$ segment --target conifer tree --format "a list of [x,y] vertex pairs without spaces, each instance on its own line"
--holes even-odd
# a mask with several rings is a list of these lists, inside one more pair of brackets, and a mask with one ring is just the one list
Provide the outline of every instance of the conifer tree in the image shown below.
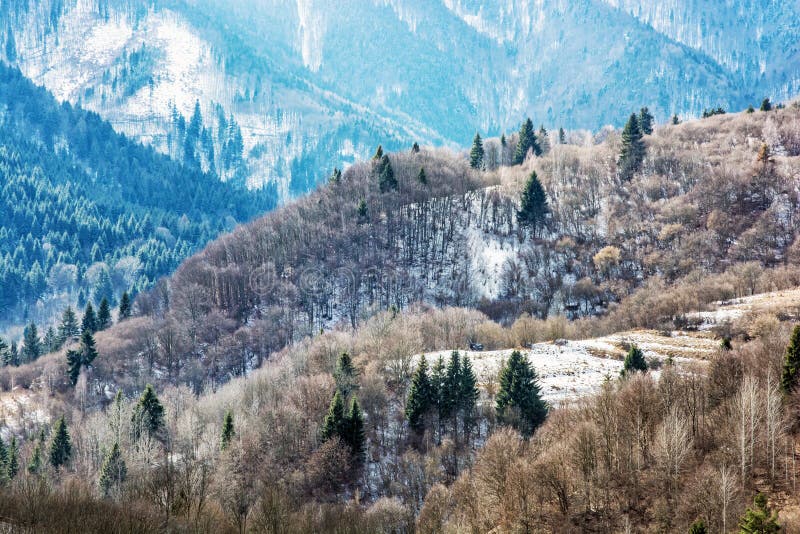
[[127,468],[120,449],[119,445],[116,441],[105,457],[100,471],[99,484],[101,492],[104,497],[108,497],[114,487],[123,483],[127,475]]
[[131,317],[132,309],[132,305],[130,297],[127,291],[122,294],[120,301],[118,313],[118,320],[122,321]]
[[66,354],[68,370],[67,371],[70,381],[73,386],[76,384],[82,367],[91,365],[94,360],[98,355],[94,338],[91,332],[87,330],[82,333],[80,346],[77,350],[69,349]]
[[343,436],[346,428],[346,422],[344,402],[341,392],[337,389],[329,407],[329,410],[323,422],[321,436],[322,440],[326,441],[335,436]]
[[228,410],[224,418],[221,435],[221,450],[226,450],[235,434],[234,424],[232,412]]
[[0,337],[0,361],[4,367],[10,365],[10,349],[7,343]]
[[453,423],[453,430],[457,433],[457,421],[461,388],[461,359],[458,351],[452,351],[447,365],[446,370],[440,393],[440,412],[445,420],[451,419]]
[[751,105],[750,104],[746,110],[747,115],[748,114],[751,114],[755,112],[755,110],[752,104]]
[[527,438],[546,420],[549,406],[542,400],[536,372],[520,351],[515,350],[501,370],[499,380],[499,389],[496,399],[496,409],[499,420],[516,428]]
[[398,186],[398,183],[395,177],[392,165],[388,155],[383,155],[378,166],[379,174],[379,181],[380,191],[384,193],[391,190],[396,190]]
[[8,462],[9,458],[9,452],[3,440],[0,437],[0,475],[4,474],[7,469]]
[[651,135],[653,132],[653,124],[654,118],[647,107],[643,107],[640,111],[638,119],[640,129],[643,135]]
[[81,331],[84,332],[88,331],[93,334],[97,331],[97,318],[91,303],[87,303],[83,317],[82,322],[82,326]]
[[383,152],[382,145],[378,145],[378,146],[374,155],[372,159],[378,161],[379,161],[383,158],[384,154]]
[[641,372],[645,372],[649,369],[642,351],[637,346],[632,345],[629,350],[624,361],[623,368],[621,375],[626,376],[637,371]]
[[60,348],[60,345],[58,341],[58,337],[53,327],[49,326],[47,331],[43,340],[43,352],[46,354],[52,353]]
[[770,111],[772,110],[772,106],[771,102],[769,98],[764,98],[762,101],[760,108],[760,111],[765,112]]
[[749,507],[740,521],[739,526],[741,534],[770,534],[779,532],[781,528],[777,522],[778,514],[771,511],[768,505],[767,497],[763,493],[759,493],[755,496],[753,507]]
[[707,529],[705,523],[702,519],[698,519],[690,525],[689,534],[707,534]]
[[351,356],[346,352],[342,352],[338,359],[334,373],[334,379],[338,390],[341,392],[344,399],[349,398],[350,394],[358,388],[358,371],[353,364]]
[[559,129],[558,138],[559,144],[563,145],[566,144],[566,135],[565,130],[561,126]]
[[425,417],[431,410],[434,403],[433,393],[428,372],[428,366],[424,355],[422,355],[419,362],[412,379],[405,407],[405,415],[411,430],[418,434],[422,434],[425,429]]
[[82,357],[80,351],[71,349],[66,352],[67,366],[67,372],[71,385],[75,386],[79,377],[82,366]]
[[628,180],[637,172],[641,169],[645,154],[645,146],[642,138],[642,134],[635,114],[632,113],[622,132],[622,147],[618,162],[620,175],[623,179]]
[[334,168],[334,169],[328,181],[332,184],[339,184],[341,181],[342,174],[340,170],[338,168]]
[[72,452],[71,441],[63,414],[56,424],[51,442],[49,456],[49,460],[52,467],[57,468],[65,465],[69,462]]
[[63,313],[61,322],[59,326],[59,340],[61,344],[70,342],[77,339],[80,335],[80,330],[75,312],[71,306],[68,306]]
[[479,392],[477,386],[477,379],[470,360],[466,355],[462,360],[461,369],[460,384],[459,407],[462,415],[464,431],[466,437],[470,434],[474,425],[476,407],[479,396]]
[[426,174],[424,170],[424,168],[420,168],[420,171],[417,177],[418,182],[426,186],[428,182]]
[[482,169],[484,162],[484,156],[485,154],[482,140],[480,135],[476,131],[473,141],[472,147],[470,153],[470,166],[474,169]]
[[34,448],[32,452],[30,460],[27,467],[27,471],[31,474],[38,474],[41,472],[42,464],[42,448],[41,443],[37,443]]
[[19,448],[17,443],[16,436],[12,436],[8,450],[7,473],[8,480],[13,480],[16,476],[19,470]]
[[344,441],[350,446],[352,454],[358,464],[363,459],[366,441],[364,425],[364,418],[356,396],[353,396],[348,414],[345,423],[345,430]]
[[135,407],[132,416],[132,421],[133,437],[134,441],[138,441],[145,431],[150,436],[158,439],[164,428],[164,409],[154,390],[152,385],[148,384],[145,389]]
[[416,154],[420,152],[420,148],[418,143],[416,142],[414,142],[411,149],[412,153]]
[[538,134],[538,141],[541,153],[546,154],[550,151],[551,145],[550,147],[549,133],[542,124],[540,127]]
[[20,366],[20,361],[19,354],[16,342],[12,342],[9,351],[9,364],[13,366]]
[[520,129],[518,142],[513,160],[514,165],[522,164],[530,150],[533,150],[534,155],[540,155],[540,149],[534,132],[533,123],[529,117],[523,124]]
[[359,219],[363,221],[363,220],[367,219],[368,215],[368,207],[366,202],[364,198],[361,198],[357,207],[357,212]]
[[792,332],[789,343],[786,349],[782,371],[781,382],[782,389],[785,394],[789,394],[797,387],[800,376],[800,325],[796,325]]
[[112,323],[112,320],[110,306],[107,298],[103,297],[102,301],[101,301],[97,315],[97,330],[102,331],[110,327]]
[[446,408],[443,402],[444,383],[446,374],[446,366],[443,357],[440,355],[434,364],[431,371],[431,396],[437,416],[438,431],[440,438],[442,434]]
[[37,360],[42,355],[42,350],[41,341],[38,334],[38,330],[35,324],[32,321],[24,330],[23,336],[24,340],[24,343],[21,356],[23,361],[27,363]]
[[679,116],[677,114],[673,114],[672,119],[672,124],[675,125],[679,125],[681,121],[680,120]]
[[535,235],[540,227],[544,226],[549,209],[545,192],[535,170],[530,176],[522,193],[520,210],[517,213],[517,219],[519,224],[524,227],[528,227],[532,229]]

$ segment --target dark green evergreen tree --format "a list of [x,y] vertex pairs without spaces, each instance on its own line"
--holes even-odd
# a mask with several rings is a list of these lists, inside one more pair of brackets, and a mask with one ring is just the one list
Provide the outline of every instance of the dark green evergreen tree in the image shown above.
[[672,124],[675,125],[679,125],[681,121],[680,120],[679,116],[677,114],[673,114],[672,119]]
[[61,322],[59,326],[59,340],[61,344],[72,342],[73,340],[77,340],[80,335],[80,329],[75,312],[71,306],[68,306],[63,313]]
[[358,371],[354,365],[351,357],[347,352],[343,352],[339,357],[334,372],[334,379],[338,390],[341,392],[344,399],[349,398],[350,394],[358,389]]
[[102,331],[110,327],[112,323],[112,320],[110,306],[107,298],[103,297],[100,304],[97,315],[97,330]]
[[559,144],[563,145],[566,144],[566,135],[565,131],[562,126],[561,128],[560,126],[558,136]]
[[411,430],[418,434],[422,434],[425,429],[425,418],[432,410],[434,403],[434,398],[429,375],[428,366],[424,355],[422,355],[416,370],[412,378],[405,407],[405,415]]
[[751,105],[750,104],[746,110],[747,115],[748,114],[751,114],[755,112],[755,110],[752,104]]
[[440,412],[444,420],[451,420],[454,432],[457,431],[457,421],[461,388],[461,358],[458,351],[452,351],[448,361],[443,382],[440,391]]
[[543,423],[547,416],[548,408],[547,404],[542,400],[537,375],[527,359],[520,352],[515,350],[501,370],[499,378],[499,389],[496,399],[496,409],[499,420],[516,428],[527,438]]
[[86,306],[82,321],[82,326],[81,331],[84,332],[88,331],[93,334],[97,331],[97,318],[93,307],[91,303],[87,303]]
[[541,151],[536,138],[532,121],[529,117],[522,125],[519,133],[519,137],[512,164],[517,165],[523,163],[529,151],[533,151],[534,155],[540,155]]
[[51,326],[49,326],[44,337],[42,347],[43,353],[48,354],[54,352],[60,348],[60,344],[55,329]]
[[549,136],[548,132],[542,124],[540,127],[538,134],[538,141],[541,154],[547,154],[551,149]]
[[741,534],[771,534],[780,532],[781,528],[777,521],[778,518],[777,513],[772,512],[769,507],[766,495],[759,493],[755,496],[753,507],[749,507],[740,521],[739,526]]
[[138,441],[145,432],[152,438],[159,439],[164,429],[164,409],[154,390],[152,385],[148,384],[142,394],[133,411],[132,420],[133,440]]
[[341,437],[345,434],[346,426],[346,422],[344,402],[341,392],[337,389],[329,407],[329,410],[323,422],[321,434],[322,441],[326,441],[335,436]]
[[482,140],[480,135],[476,131],[473,141],[472,147],[470,151],[470,166],[474,169],[482,169],[484,162],[484,156],[485,154]]
[[329,182],[333,184],[339,184],[341,181],[342,175],[342,171],[335,167],[330,177]]
[[642,164],[644,160],[646,148],[642,138],[643,136],[635,114],[632,113],[622,132],[622,147],[618,162],[620,175],[623,179],[628,180],[637,172],[641,169]]
[[517,213],[517,219],[520,226],[531,228],[535,236],[539,229],[543,227],[545,223],[549,209],[545,192],[535,170],[530,176],[522,193],[520,210]]
[[42,463],[42,448],[41,443],[37,443],[34,447],[31,456],[30,460],[27,467],[28,472],[35,475],[41,473]]
[[379,161],[383,158],[384,154],[383,152],[382,145],[378,145],[378,146],[374,155],[372,159],[378,161]]
[[635,372],[645,372],[649,369],[642,351],[637,346],[632,345],[629,350],[624,361],[622,375],[625,376]]
[[98,355],[94,338],[91,332],[87,330],[83,332],[78,350],[68,350],[66,355],[68,368],[67,373],[73,386],[76,384],[82,367],[91,365]]
[[368,207],[366,202],[364,198],[361,198],[357,207],[357,211],[358,217],[361,221],[368,219]]
[[420,171],[417,177],[418,182],[426,186],[428,182],[426,174],[424,170],[424,168],[420,168]]
[[3,366],[7,366],[11,365],[11,361],[10,348],[6,342],[0,337],[0,361]]
[[392,165],[388,155],[383,155],[378,166],[380,191],[383,193],[387,192],[391,190],[396,190],[398,186],[398,183],[395,177]]
[[130,297],[127,291],[122,294],[119,307],[118,314],[118,320],[122,321],[131,317],[132,311],[132,305]]
[[638,119],[639,126],[642,134],[647,135],[651,135],[653,132],[653,126],[654,118],[647,107],[643,107],[640,111]]
[[771,102],[769,98],[764,98],[762,101],[760,108],[760,111],[764,112],[772,110],[772,106]]
[[462,415],[464,434],[468,437],[471,433],[475,423],[476,410],[479,393],[477,386],[477,378],[474,372],[470,359],[466,356],[462,358],[461,366],[459,408]]
[[348,414],[345,423],[345,430],[344,441],[350,446],[353,456],[358,464],[362,461],[365,453],[366,439],[364,424],[364,418],[356,396],[353,396]]
[[707,534],[707,528],[705,522],[701,519],[697,519],[690,527],[689,534]]
[[431,396],[434,406],[437,418],[438,430],[439,437],[442,437],[444,423],[446,416],[446,407],[443,401],[443,395],[446,372],[446,365],[442,356],[440,355],[432,367],[430,384],[431,386]]
[[41,341],[38,334],[38,330],[35,324],[32,322],[26,326],[23,333],[24,343],[21,356],[23,362],[28,363],[37,360],[42,354],[42,350]]
[[9,365],[15,366],[19,366],[20,362],[19,353],[16,342],[12,342],[9,351]]
[[416,154],[420,152],[420,148],[417,142],[414,142],[411,149],[412,153]]
[[782,389],[785,394],[789,394],[797,387],[800,375],[800,325],[796,325],[793,330],[785,353],[782,371],[781,383]]
[[720,349],[724,351],[728,351],[732,350],[732,347],[731,338],[727,336],[724,336],[720,343]]
[[17,443],[16,436],[12,436],[8,450],[7,473],[8,480],[13,480],[19,472],[19,448]]
[[67,428],[64,416],[62,416],[57,422],[53,433],[53,437],[51,442],[49,456],[50,465],[56,469],[67,464],[71,458],[72,450],[71,440]]
[[230,444],[231,441],[235,435],[235,431],[233,417],[232,413],[229,409],[224,417],[221,435],[221,450],[226,450]]
[[127,468],[120,449],[119,444],[115,442],[112,447],[106,455],[100,470],[99,485],[101,493],[105,497],[109,496],[113,488],[118,486],[125,481],[127,474]]

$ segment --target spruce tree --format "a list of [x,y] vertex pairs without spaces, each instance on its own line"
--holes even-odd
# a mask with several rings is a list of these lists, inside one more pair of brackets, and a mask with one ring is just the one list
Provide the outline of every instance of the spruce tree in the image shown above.
[[546,420],[549,406],[542,400],[536,372],[520,351],[515,350],[500,372],[499,383],[499,389],[496,399],[496,409],[499,420],[516,428],[527,438]]
[[334,169],[330,177],[329,182],[332,184],[339,184],[341,181],[342,173],[338,168],[334,168]]
[[643,107],[640,111],[638,119],[639,125],[641,132],[645,135],[651,135],[653,132],[653,124],[654,118],[647,107]]
[[417,177],[417,179],[420,184],[427,185],[428,182],[426,174],[424,170],[424,168],[420,168],[420,171]]
[[34,448],[31,455],[27,468],[28,473],[35,475],[41,473],[42,463],[42,450],[41,443],[37,443]]
[[416,154],[420,152],[420,148],[418,143],[416,142],[414,142],[411,149],[412,153]]
[[752,104],[751,105],[750,104],[746,110],[747,115],[748,114],[751,114],[755,112],[755,110]]
[[68,368],[67,372],[73,386],[76,384],[82,367],[91,365],[98,355],[94,338],[91,332],[87,330],[83,332],[78,350],[68,350],[66,355]]
[[67,372],[71,385],[75,386],[77,383],[83,363],[81,354],[79,350],[75,350],[69,349],[66,354],[67,366]]
[[20,364],[19,354],[16,342],[12,342],[9,351],[9,364],[13,366],[19,366]]
[[322,426],[321,437],[323,441],[327,441],[335,436],[343,436],[346,428],[346,422],[344,402],[341,392],[337,389],[332,400]]
[[19,450],[16,438],[16,436],[12,436],[8,450],[7,473],[8,480],[13,480],[19,472]]
[[566,135],[565,130],[561,126],[559,129],[558,138],[559,144],[563,145],[566,144]]
[[539,228],[544,226],[549,209],[545,192],[535,170],[530,176],[522,193],[520,210],[517,213],[517,219],[520,226],[531,228],[535,236]]
[[4,442],[0,437],[0,475],[4,475],[7,469],[8,462],[9,458],[9,451]]
[[221,450],[226,450],[235,434],[234,424],[232,412],[228,410],[224,418],[221,435]]
[[383,158],[384,154],[383,152],[382,145],[378,145],[378,146],[374,155],[372,159],[378,161],[379,161]]
[[623,368],[621,375],[626,376],[635,372],[645,372],[649,369],[642,351],[637,346],[632,345],[629,350],[624,361]]
[[392,165],[388,155],[383,155],[378,166],[379,176],[379,186],[382,193],[397,189],[398,183],[395,177]]
[[63,414],[56,424],[51,442],[49,456],[49,460],[52,467],[57,468],[65,465],[69,462],[72,452],[72,447],[70,438]]
[[59,326],[59,339],[60,343],[68,343],[77,339],[80,335],[80,330],[75,312],[71,306],[68,306],[63,313],[61,322]]
[[105,457],[100,472],[99,483],[100,491],[104,497],[108,497],[113,488],[123,483],[127,475],[127,470],[125,462],[122,456],[119,444],[115,442]]
[[57,334],[52,326],[49,326],[47,331],[43,340],[43,350],[45,354],[51,353],[59,349],[60,347]]
[[97,331],[97,318],[91,303],[87,303],[83,317],[82,322],[82,326],[81,331],[84,332],[88,331],[93,334]]
[[158,439],[164,429],[164,409],[154,390],[152,385],[148,384],[145,389],[135,407],[132,416],[132,425],[134,441],[138,441],[145,431],[151,437]]
[[422,434],[425,429],[425,417],[431,410],[434,403],[433,393],[429,376],[427,363],[424,355],[422,355],[412,378],[405,407],[405,415],[411,430],[418,434]]
[[484,162],[484,156],[485,154],[482,140],[480,135],[476,131],[473,141],[472,147],[470,153],[470,166],[474,169],[482,169]]
[[343,437],[346,443],[350,446],[352,454],[358,464],[363,460],[365,449],[366,439],[364,425],[364,418],[356,396],[353,396],[348,414],[345,423],[345,434]]
[[132,305],[130,297],[127,291],[122,294],[119,307],[118,314],[118,320],[122,321],[131,317],[132,309]]
[[444,384],[446,373],[446,366],[443,357],[440,355],[432,367],[430,384],[431,386],[431,398],[436,412],[439,434],[441,438],[445,416],[446,405],[443,402],[443,396]]
[[679,116],[677,114],[673,114],[672,119],[672,124],[675,125],[679,125],[681,121],[680,120]]
[[760,111],[765,112],[770,111],[772,110],[772,106],[771,102],[769,98],[764,98],[762,101],[760,108]]
[[460,382],[459,408],[461,412],[462,416],[464,430],[466,435],[470,434],[474,425],[475,415],[479,393],[477,386],[477,379],[470,360],[466,355],[462,360]]
[[359,219],[363,221],[367,219],[368,215],[368,207],[366,202],[364,198],[361,198],[357,207],[357,214]]
[[112,320],[110,306],[107,298],[103,297],[98,310],[97,317],[97,330],[102,331],[110,327],[112,323]]
[[781,528],[777,522],[778,514],[771,511],[768,505],[767,497],[763,493],[759,493],[755,496],[753,507],[749,507],[740,521],[739,526],[741,534],[770,534],[780,532]]
[[453,423],[453,431],[457,432],[457,420],[461,388],[461,359],[458,351],[452,351],[447,366],[440,394],[441,412],[444,419],[451,419]]
[[550,151],[551,145],[550,147],[549,133],[542,124],[540,127],[538,134],[538,141],[541,153],[546,154]]
[[342,352],[338,359],[334,372],[334,379],[338,390],[341,392],[344,399],[349,398],[350,394],[358,388],[358,371],[353,364],[351,356],[346,352]]
[[781,382],[782,389],[785,394],[789,394],[797,387],[800,375],[800,325],[796,325],[792,332],[789,343],[786,349],[782,371]]
[[702,519],[698,519],[691,525],[689,530],[689,534],[707,534],[707,528],[705,523]]
[[24,340],[24,343],[21,356],[24,363],[29,363],[35,361],[42,355],[42,350],[41,341],[38,334],[38,330],[35,324],[32,321],[24,330],[23,336]]
[[534,155],[540,155],[540,149],[538,145],[534,131],[533,124],[529,117],[522,125],[519,134],[519,138],[513,160],[514,165],[522,164],[530,150],[533,150]]
[[645,146],[642,137],[642,133],[638,123],[639,122],[635,114],[632,113],[622,132],[622,147],[618,162],[620,175],[623,179],[628,180],[637,172],[641,169],[645,154]]
[[8,344],[0,337],[0,361],[4,367],[10,365],[10,352]]

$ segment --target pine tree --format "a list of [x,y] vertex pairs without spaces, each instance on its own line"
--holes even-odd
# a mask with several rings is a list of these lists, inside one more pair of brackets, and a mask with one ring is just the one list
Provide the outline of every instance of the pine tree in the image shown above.
[[440,355],[432,367],[430,384],[431,388],[431,398],[436,412],[438,425],[439,435],[441,438],[445,416],[446,407],[443,402],[443,395],[446,372],[446,366],[443,357]]
[[629,350],[624,361],[623,368],[621,375],[626,376],[637,371],[641,372],[645,372],[649,369],[642,351],[637,346],[632,345]]
[[87,303],[83,317],[82,322],[82,326],[81,331],[83,332],[90,331],[93,335],[97,330],[97,318],[91,303]]
[[34,448],[29,462],[27,467],[27,471],[31,474],[38,474],[41,472],[42,464],[42,448],[40,443],[37,443]]
[[673,114],[672,119],[672,124],[675,125],[679,125],[681,121],[680,120],[679,116],[677,114]]
[[777,524],[778,514],[771,511],[768,505],[767,497],[763,493],[758,493],[754,499],[754,506],[747,509],[739,524],[740,534],[770,534],[779,532],[782,528]]
[[414,142],[411,149],[412,153],[416,154],[420,152],[420,148],[418,143],[416,142]]
[[70,459],[72,452],[72,447],[64,416],[60,416],[62,417],[57,421],[50,447],[49,459],[52,467],[58,468],[67,464]]
[[82,357],[80,351],[71,349],[66,352],[67,366],[67,372],[71,385],[76,386],[82,366]]
[[61,344],[70,342],[77,339],[80,335],[80,330],[75,313],[71,306],[68,306],[63,313],[61,322],[59,326],[59,340]]
[[130,297],[127,291],[122,294],[119,307],[118,314],[118,320],[122,321],[131,317],[132,307]]
[[496,409],[499,420],[516,428],[527,438],[547,419],[548,406],[541,398],[537,375],[526,358],[520,352],[515,350],[500,372],[499,383],[499,389],[496,399]]
[[346,425],[344,402],[341,392],[337,389],[329,407],[329,410],[323,422],[321,437],[324,442],[335,436],[344,436]]
[[465,435],[469,435],[474,425],[475,413],[479,396],[479,392],[477,386],[477,379],[470,360],[466,355],[462,360],[460,382],[459,408],[462,414],[463,424]]
[[484,162],[484,156],[485,154],[482,140],[480,135],[476,131],[473,141],[472,147],[470,153],[470,166],[474,169],[482,169]]
[[353,457],[359,462],[363,459],[366,441],[364,425],[364,418],[356,396],[353,396],[350,408],[345,421],[345,434],[343,437],[344,441],[350,446]]
[[433,393],[428,372],[428,366],[424,355],[422,355],[419,362],[412,379],[405,407],[405,415],[411,430],[418,434],[422,434],[425,429],[425,417],[431,410],[434,403]]
[[133,440],[137,442],[145,431],[150,436],[158,439],[164,429],[164,409],[155,392],[152,385],[148,384],[146,387],[133,411],[132,418]]
[[533,150],[534,155],[540,155],[541,152],[534,132],[532,120],[529,117],[523,124],[520,130],[518,142],[513,160],[514,165],[522,164],[530,150]]
[[620,175],[623,179],[628,180],[637,172],[641,169],[645,154],[645,146],[642,137],[642,133],[635,114],[632,113],[622,132],[622,147],[618,162]]
[[101,301],[97,315],[97,330],[102,331],[110,327],[112,323],[112,320],[110,306],[107,298],[103,297],[102,301]]
[[535,170],[530,176],[522,193],[521,198],[521,205],[520,209],[517,213],[517,219],[519,224],[524,227],[530,227],[533,231],[535,236],[540,227],[544,226],[549,209],[545,192]]
[[417,179],[420,184],[427,185],[428,182],[426,174],[424,170],[424,168],[420,168],[420,171],[417,177]]
[[378,146],[374,155],[372,159],[378,161],[379,161],[383,158],[384,154],[383,152],[382,145],[378,145]]
[[5,475],[7,468],[9,457],[9,453],[8,449],[2,439],[0,437],[0,476]]
[[10,350],[8,344],[0,337],[0,361],[4,367],[10,365]]
[[453,423],[453,430],[457,432],[457,420],[461,388],[461,359],[458,351],[452,351],[448,362],[440,392],[440,412],[444,420],[452,419]]
[[235,434],[234,424],[232,412],[228,410],[224,418],[221,435],[221,450],[226,450]]
[[641,131],[644,135],[651,135],[653,132],[653,124],[654,118],[647,107],[643,107],[640,111],[638,119],[639,126]]
[[20,364],[19,354],[16,342],[12,342],[9,351],[9,364],[13,366],[19,366]]
[[43,340],[43,350],[45,354],[51,353],[59,349],[60,347],[57,334],[52,326],[49,326],[47,331]]
[[547,154],[551,149],[549,137],[549,133],[542,124],[540,127],[538,134],[538,140],[540,148],[540,152],[543,154]]
[[772,106],[771,102],[769,98],[764,98],[762,101],[760,108],[760,111],[765,112],[770,111],[772,110]]
[[358,389],[358,371],[353,364],[351,356],[346,352],[342,352],[337,361],[336,367],[334,371],[334,379],[338,390],[341,392],[344,399],[348,399],[351,393]]
[[66,355],[68,368],[67,372],[73,386],[76,384],[82,367],[91,365],[98,355],[94,338],[91,332],[87,330],[83,332],[78,350],[68,350]]
[[368,216],[368,207],[366,202],[364,198],[361,198],[357,207],[357,213],[360,220],[366,220]]
[[335,167],[330,177],[329,182],[332,184],[339,184],[341,181],[342,175],[342,171]]
[[110,450],[105,457],[100,471],[99,484],[101,492],[104,497],[108,497],[114,487],[124,482],[127,475],[127,470],[125,462],[122,456],[119,444],[115,442]]
[[38,330],[35,324],[32,321],[24,330],[23,336],[24,340],[24,343],[21,356],[23,361],[27,363],[35,361],[41,356],[42,352],[41,341],[38,334]]
[[707,534],[707,528],[705,522],[701,519],[697,519],[690,527],[689,534]]
[[755,112],[755,110],[752,104],[750,104],[746,110],[747,115],[748,114],[751,114]]
[[792,332],[789,343],[786,349],[782,371],[781,384],[783,392],[788,395],[797,387],[800,376],[800,325],[796,325]]
[[383,155],[378,166],[380,191],[384,193],[391,190],[396,190],[398,186],[398,183],[395,177],[392,165],[388,155]]
[[19,472],[19,450],[16,438],[16,436],[12,436],[8,450],[7,473],[8,480],[13,480]]

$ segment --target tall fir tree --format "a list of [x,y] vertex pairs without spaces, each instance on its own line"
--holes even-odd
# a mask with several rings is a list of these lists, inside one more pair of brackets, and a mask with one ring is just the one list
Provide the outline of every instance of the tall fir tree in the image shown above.
[[346,421],[344,401],[341,392],[337,389],[332,400],[322,426],[321,437],[323,441],[327,441],[335,436],[343,436],[346,428]]
[[152,438],[159,439],[165,427],[164,418],[164,409],[151,384],[147,384],[133,411],[132,418],[132,423],[133,437],[134,441],[138,441],[145,433]]
[[542,399],[537,376],[535,371],[520,351],[514,350],[502,369],[499,378],[499,389],[496,399],[496,409],[499,420],[516,428],[526,437],[531,436],[536,429],[544,422],[548,413],[548,406]]
[[519,134],[518,142],[512,163],[515,165],[522,164],[527,156],[529,151],[533,151],[534,155],[540,155],[541,153],[534,130],[533,123],[529,117],[522,125]]
[[68,350],[66,355],[67,361],[67,373],[73,386],[76,384],[82,367],[91,365],[98,355],[94,338],[91,332],[87,330],[82,333],[79,348],[76,350],[72,349]]
[[425,174],[424,168],[420,168],[419,175],[418,173],[417,180],[418,182],[423,185],[427,185],[428,182],[426,172]]
[[44,337],[42,346],[43,350],[43,353],[48,354],[56,351],[60,349],[60,344],[55,329],[51,326],[49,326]]
[[784,393],[788,394],[795,390],[800,380],[800,325],[796,325],[793,330],[785,353],[781,379],[781,386]]
[[0,361],[3,366],[10,366],[10,348],[8,344],[0,337]]
[[16,436],[12,436],[8,450],[7,473],[8,480],[13,480],[19,472],[19,449]]
[[384,154],[382,147],[382,145],[378,145],[378,146],[374,155],[372,159],[378,161],[379,161],[383,158]]
[[765,112],[770,111],[772,110],[772,106],[771,102],[769,98],[764,98],[762,101],[760,108],[760,111]]
[[80,329],[75,312],[71,306],[69,306],[64,310],[59,328],[58,334],[60,343],[62,344],[71,342],[77,339],[80,335]]
[[12,342],[9,351],[9,365],[16,366],[20,366],[20,360],[18,348],[16,342]]
[[416,142],[414,142],[412,146],[411,151],[414,154],[416,154],[420,152],[420,148],[418,143]]
[[35,361],[42,355],[42,347],[37,328],[35,324],[32,322],[25,327],[23,334],[24,343],[21,355],[23,362],[28,363]]
[[458,351],[452,351],[448,361],[443,382],[440,391],[440,397],[441,413],[444,419],[452,421],[452,429],[457,432],[457,421],[461,388],[461,358]]
[[622,146],[618,162],[620,175],[623,179],[628,180],[632,178],[634,174],[640,170],[644,160],[646,148],[642,138],[643,137],[636,114],[631,114],[622,132]]
[[679,125],[681,122],[679,117],[677,114],[673,114],[672,119],[672,124],[675,125]]
[[116,441],[105,457],[100,470],[99,483],[100,491],[104,497],[108,497],[116,486],[117,487],[124,482],[127,476],[127,468],[118,443]]
[[549,208],[545,192],[536,172],[534,171],[529,177],[521,196],[521,204],[520,209],[517,213],[517,219],[520,226],[530,228],[536,236],[539,229],[543,227],[549,212]]
[[777,513],[771,511],[768,502],[766,495],[759,493],[755,496],[753,506],[748,508],[739,523],[740,534],[771,534],[780,532],[781,528],[777,521],[778,517]]
[[629,349],[623,364],[623,368],[621,373],[624,377],[636,372],[646,372],[648,368],[643,352],[636,345],[632,345]]
[[347,399],[354,391],[358,389],[358,371],[352,361],[352,357],[346,352],[342,352],[338,358],[334,372],[334,378],[337,388],[342,394],[343,398]]
[[234,422],[232,413],[229,409],[225,415],[223,422],[222,430],[221,435],[221,450],[226,450],[229,446],[235,434]]
[[132,305],[130,297],[127,291],[122,294],[120,301],[118,312],[118,320],[122,321],[131,317],[132,311]]
[[380,191],[383,193],[397,189],[398,185],[391,162],[388,155],[384,155],[380,160],[378,167],[379,183]]
[[412,378],[405,406],[405,416],[412,431],[417,434],[422,434],[425,430],[425,417],[432,411],[434,400],[426,357],[422,355]]
[[84,332],[88,331],[93,334],[97,331],[97,317],[93,307],[91,303],[87,303],[84,313],[82,321],[81,331]]
[[68,463],[72,454],[72,446],[71,441],[64,416],[60,417],[55,426],[49,452],[49,457],[50,465],[55,468],[60,468]]
[[106,297],[102,298],[97,314],[97,330],[100,331],[106,330],[108,328],[112,325],[112,321],[110,305]]
[[446,371],[446,365],[442,356],[440,355],[434,364],[431,371],[431,396],[437,416],[438,432],[440,438],[442,437],[444,421],[446,414],[446,407],[442,401]]
[[357,464],[363,460],[366,446],[366,437],[364,425],[364,417],[356,396],[353,396],[345,423],[345,434],[343,437],[345,441],[350,447],[353,456]]
[[540,149],[541,154],[546,154],[550,151],[551,147],[549,134],[547,130],[544,125],[540,125],[540,128],[538,134],[538,141]]
[[484,153],[484,149],[483,142],[480,135],[476,131],[473,141],[472,147],[470,151],[470,166],[474,169],[483,169],[485,152]]
[[476,410],[479,393],[477,386],[477,379],[471,361],[467,356],[462,358],[460,384],[459,408],[461,413],[465,438],[471,434],[475,421]]
[[638,121],[641,132],[645,135],[651,135],[653,132],[653,126],[654,118],[647,107],[642,107],[638,117]]

